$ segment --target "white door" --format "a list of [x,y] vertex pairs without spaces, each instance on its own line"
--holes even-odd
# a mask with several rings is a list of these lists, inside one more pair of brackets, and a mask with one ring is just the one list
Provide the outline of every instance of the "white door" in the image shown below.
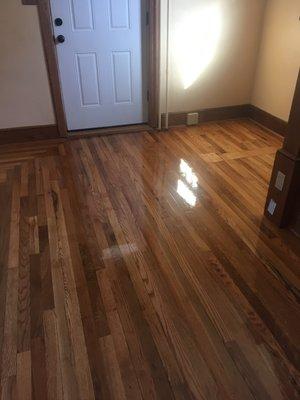
[[67,121],[68,129],[73,130],[141,123],[147,121],[146,102],[146,88],[143,71],[145,64],[143,59],[145,38],[144,28],[145,22],[145,0],[50,0],[54,30],[56,39],[59,69],[63,98]]

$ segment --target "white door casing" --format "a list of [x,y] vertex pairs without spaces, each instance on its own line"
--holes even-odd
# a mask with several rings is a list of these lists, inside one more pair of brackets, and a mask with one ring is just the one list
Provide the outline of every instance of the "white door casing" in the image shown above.
[[[142,123],[147,120],[146,94],[147,90],[145,68],[145,32],[145,0],[50,0],[55,38],[62,34],[66,40],[62,43],[57,43],[57,51],[60,79],[68,129],[73,130]],[[57,26],[55,22],[58,17],[62,20],[62,25]]]

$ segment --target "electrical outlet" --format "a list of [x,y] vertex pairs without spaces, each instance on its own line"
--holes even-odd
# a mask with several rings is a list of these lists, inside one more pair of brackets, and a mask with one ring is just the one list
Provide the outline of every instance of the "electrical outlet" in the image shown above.
[[199,120],[199,114],[197,113],[188,113],[187,116],[187,125],[197,125]]
[[280,191],[284,190],[283,189],[285,178],[287,176],[280,171],[279,170],[276,178],[275,187]]
[[269,203],[268,210],[269,214],[273,215],[275,211],[277,205],[275,201],[272,198]]

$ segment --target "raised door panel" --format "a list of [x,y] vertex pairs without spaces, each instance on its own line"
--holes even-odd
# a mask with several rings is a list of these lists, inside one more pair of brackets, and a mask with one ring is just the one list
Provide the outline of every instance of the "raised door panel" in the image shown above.
[[99,79],[98,81],[99,73],[98,68],[97,57],[96,53],[88,53],[84,54],[76,54],[77,68],[78,78],[78,82],[81,101],[82,106],[92,106],[100,104],[100,96]]
[[70,10],[72,18],[73,30],[94,30],[94,23],[93,8],[91,0],[69,0],[70,4]]
[[110,28],[113,29],[129,29],[130,27],[130,17],[129,0],[109,0],[110,12]]
[[132,100],[132,81],[131,77],[132,73],[131,68],[131,53],[128,51],[118,51],[112,53],[113,82],[114,86],[115,98],[115,103],[130,103]]

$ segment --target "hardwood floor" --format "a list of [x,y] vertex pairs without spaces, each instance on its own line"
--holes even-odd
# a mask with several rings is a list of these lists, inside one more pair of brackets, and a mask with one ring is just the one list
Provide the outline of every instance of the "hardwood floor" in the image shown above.
[[263,209],[275,151],[283,144],[280,138],[246,119],[172,130],[164,133],[131,134],[76,140],[60,143],[53,141],[0,147],[0,262],[1,270],[0,293],[1,358],[0,367],[2,399],[72,400],[113,399],[210,399],[215,400],[298,399],[300,395],[299,371],[300,313],[300,251],[299,240],[287,231],[280,231],[263,218]]

